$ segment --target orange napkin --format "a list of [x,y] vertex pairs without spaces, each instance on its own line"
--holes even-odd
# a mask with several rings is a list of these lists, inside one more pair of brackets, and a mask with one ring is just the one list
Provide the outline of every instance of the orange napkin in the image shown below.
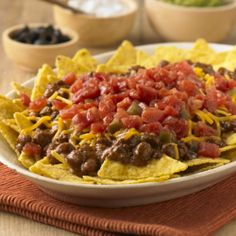
[[118,235],[125,234],[175,236],[203,236],[210,235],[215,231],[228,222],[236,217],[236,175],[233,176],[214,186],[200,192],[173,200],[144,206],[114,209],[96,208],[83,207],[59,201],[52,198],[45,194],[29,181],[23,177],[1,164],[0,165],[0,210],[10,212],[21,215],[39,222],[55,226],[66,230],[84,235]]

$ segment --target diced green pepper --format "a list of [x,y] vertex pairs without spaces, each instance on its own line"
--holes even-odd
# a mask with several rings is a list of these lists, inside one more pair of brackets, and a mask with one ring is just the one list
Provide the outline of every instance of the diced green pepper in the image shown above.
[[141,115],[143,110],[139,105],[140,104],[136,101],[134,101],[128,109],[127,112],[131,115]]
[[118,120],[114,119],[110,124],[108,127],[109,134],[110,133],[116,133],[114,132],[118,131],[123,128],[123,124]]
[[187,109],[186,108],[182,108],[180,112],[180,116],[182,119],[189,120],[191,118],[189,113]]
[[236,88],[234,88],[228,91],[228,95],[232,96],[236,94]]
[[163,131],[165,130],[161,131],[159,136],[160,140],[160,142],[164,144],[169,143],[172,141],[172,134],[168,131]]

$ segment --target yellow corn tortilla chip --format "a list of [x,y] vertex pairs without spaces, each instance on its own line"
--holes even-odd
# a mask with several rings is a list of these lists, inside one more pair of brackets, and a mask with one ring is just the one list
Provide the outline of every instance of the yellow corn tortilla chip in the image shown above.
[[205,164],[216,164],[220,163],[225,164],[229,162],[230,161],[222,158],[210,158],[204,157],[200,158],[202,157],[194,159],[184,162],[189,166],[187,167],[197,166]]
[[18,160],[24,167],[28,169],[29,168],[35,163],[35,162],[34,158],[31,157],[27,155],[23,152],[19,155]]
[[20,130],[17,125],[15,121],[15,119],[4,119],[2,122],[14,130],[19,133],[20,131]]
[[118,48],[114,54],[109,60],[106,64],[108,67],[121,66],[126,66],[130,67],[136,65],[137,61],[136,50],[132,44],[128,41],[123,41],[123,42],[119,48]]
[[172,63],[178,62],[182,61],[186,59],[186,50],[178,48],[174,46],[160,46],[162,47],[158,47],[155,51],[155,54],[152,60],[156,63],[154,64],[157,65],[160,61],[165,60],[166,60]]
[[1,121],[0,122],[0,133],[6,141],[14,151],[18,154],[19,154],[15,147],[17,142],[18,133],[14,130],[5,124]]
[[20,98],[16,98],[11,101],[15,104],[15,105],[19,107],[20,111],[24,111],[26,108],[22,103],[21,99]]
[[230,161],[226,159],[222,158],[209,158],[202,157],[198,158],[184,162],[188,165],[188,169],[185,171],[181,173],[184,174],[189,174],[196,173],[204,171],[215,168],[222,165],[229,163]]
[[0,119],[6,119],[13,118],[14,113],[17,112],[22,111],[22,108],[20,107],[16,104],[10,99],[3,96],[0,96]]
[[43,160],[38,161],[33,165],[29,168],[30,171],[37,174],[61,181],[65,181],[79,183],[87,183],[90,181],[86,181],[79,177],[70,173],[68,166],[66,166],[63,164],[58,164],[54,165],[47,163],[45,163],[45,159],[41,159]]
[[18,96],[20,96],[22,93],[28,95],[30,98],[32,90],[33,89],[25,87],[18,83],[14,82],[12,82],[11,85],[14,91],[15,91]]
[[220,155],[223,157],[221,158],[227,159],[231,161],[235,161],[236,159],[236,149],[232,149],[234,150],[230,150],[222,153],[224,154]]
[[190,50],[188,50],[186,57],[194,62],[210,63],[210,62],[215,55],[215,51],[211,48],[210,48],[208,43],[203,39],[198,39],[195,43],[192,49]]
[[52,83],[58,80],[58,79],[52,68],[49,65],[45,64],[39,70],[37,76],[32,92],[31,96],[31,100],[33,101],[41,97],[44,93],[46,88],[49,83]]
[[19,112],[17,112],[14,114],[14,118],[17,126],[19,130],[22,130],[32,126],[34,124],[31,121],[27,119],[27,117],[23,114]]
[[143,167],[139,167],[131,165],[125,165],[119,162],[117,162],[110,160],[109,159],[105,160],[100,169],[98,172],[98,176],[102,178],[116,180],[132,180],[148,178],[153,177],[158,177],[163,176],[170,175],[186,170],[188,166],[187,164],[183,163],[172,158],[166,155],[162,155],[164,156],[158,160],[151,160],[147,165]]
[[150,57],[150,56],[144,52],[140,50],[138,50],[136,54],[137,59],[136,64],[141,66],[145,66],[148,59],[149,61]]
[[87,68],[91,71],[95,71],[97,65],[97,61],[91,56],[90,52],[86,49],[82,49],[78,51],[75,55],[72,60],[77,64],[79,64]]
[[101,64],[97,66],[96,71],[97,72],[112,73],[126,73],[129,69],[131,67],[127,66],[109,66],[105,64]]
[[218,65],[218,67],[224,67],[230,70],[234,70],[236,67],[236,46],[234,46],[233,49],[228,52],[224,60],[221,64]]
[[167,175],[166,176],[156,177],[150,177],[142,179],[136,180],[125,180],[121,181],[108,179],[104,179],[99,177],[85,176],[83,176],[83,179],[86,181],[90,181],[94,183],[95,184],[113,184],[111,185],[118,184],[134,184],[150,182],[161,182],[167,180],[171,178],[171,176]]
[[226,142],[227,145],[232,145],[236,144],[236,133],[232,133],[234,134],[231,134],[227,137],[225,142]]
[[58,77],[61,79],[65,76],[70,73],[75,73],[77,76],[83,73],[91,71],[90,70],[90,69],[81,64],[79,64],[74,61],[70,58],[65,56],[58,56],[56,59],[56,65]]

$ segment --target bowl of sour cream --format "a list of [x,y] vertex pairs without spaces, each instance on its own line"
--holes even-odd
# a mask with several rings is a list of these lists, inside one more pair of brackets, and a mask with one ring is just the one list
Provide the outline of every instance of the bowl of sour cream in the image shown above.
[[129,34],[132,29],[135,20],[135,16],[137,12],[138,6],[135,0],[69,0],[68,3],[69,6],[82,11],[86,14],[79,14],[62,8],[54,5],[54,15],[55,21],[58,26],[70,28],[78,32],[80,39],[80,45],[84,46],[93,47],[108,46],[113,45],[125,38]]

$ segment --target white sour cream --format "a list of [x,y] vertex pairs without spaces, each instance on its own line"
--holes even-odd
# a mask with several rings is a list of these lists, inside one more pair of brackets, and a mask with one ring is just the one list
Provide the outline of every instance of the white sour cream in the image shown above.
[[127,5],[121,0],[69,0],[68,3],[68,5],[76,9],[82,10],[87,13],[93,14],[100,17],[107,17],[121,14],[127,11],[128,9]]

